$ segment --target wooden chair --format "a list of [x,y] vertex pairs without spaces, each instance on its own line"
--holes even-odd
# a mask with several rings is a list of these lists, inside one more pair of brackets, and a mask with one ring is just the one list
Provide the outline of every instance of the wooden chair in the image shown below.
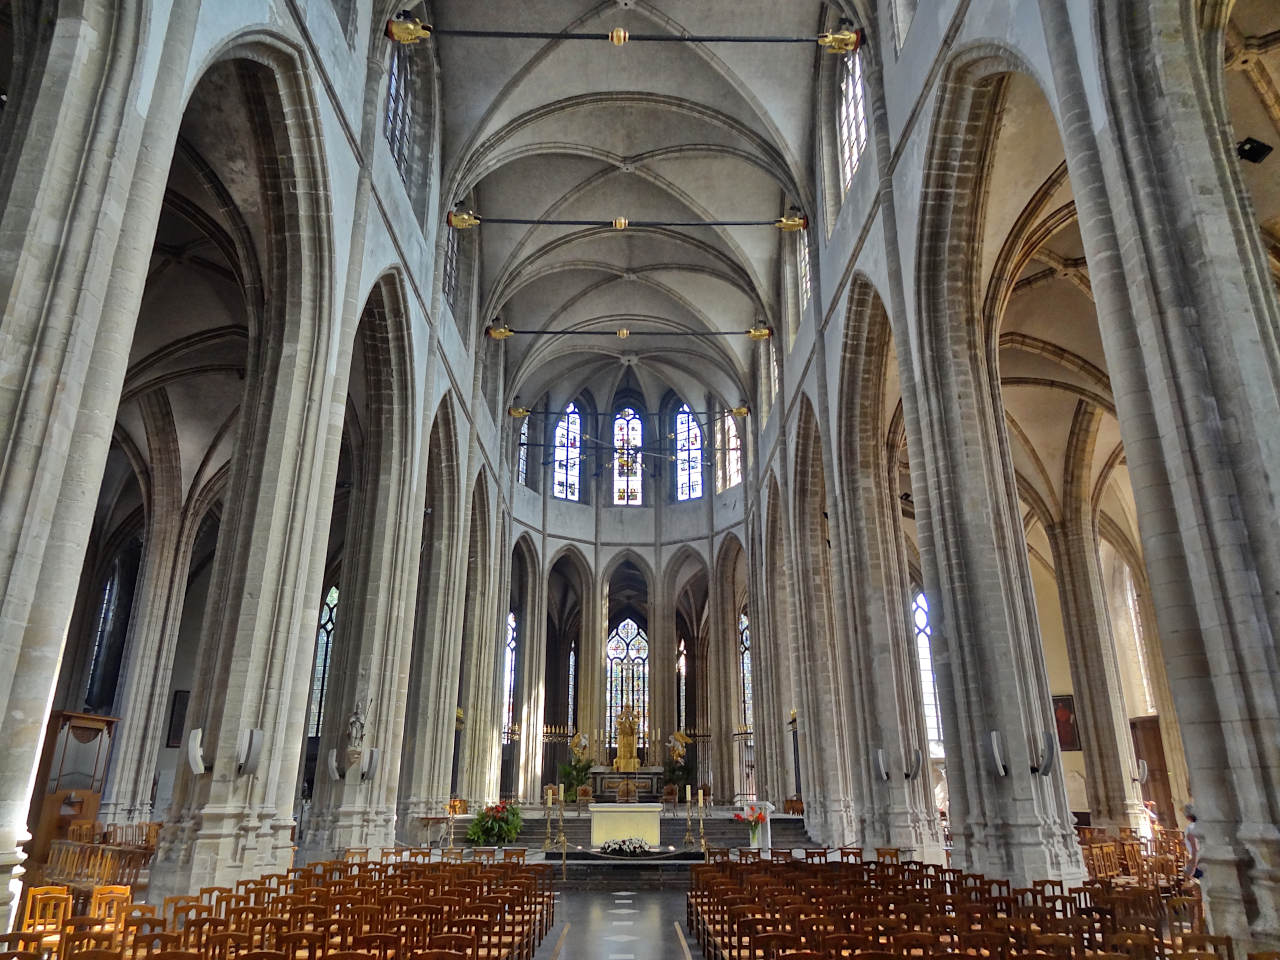
[[42,950],[56,952],[66,922],[71,913],[72,899],[65,886],[43,886],[30,888],[27,892],[26,906],[20,932],[40,934]]
[[63,934],[59,947],[59,955],[62,960],[75,960],[83,954],[97,950],[116,950],[116,936],[110,932],[94,930],[79,930]]
[[679,799],[679,787],[673,783],[669,783],[664,785],[661,797],[664,813],[668,804],[671,809],[672,817],[677,815]]
[[1181,951],[1210,952],[1215,953],[1220,960],[1235,960],[1232,937],[1228,936],[1218,936],[1202,933],[1188,933],[1181,936],[1180,947]]
[[76,954],[76,960],[123,960],[125,951],[116,949],[86,949]]
[[581,815],[583,805],[594,802],[594,795],[591,786],[587,784],[583,784],[576,789],[574,801],[577,814]]
[[151,960],[203,960],[203,954],[197,951],[179,950],[170,950],[156,953],[152,955]]
[[0,950],[0,960],[44,960],[44,955],[42,951],[38,950]]
[[16,931],[8,934],[0,934],[0,950],[11,952],[33,952],[40,953],[42,936],[38,933],[25,933]]

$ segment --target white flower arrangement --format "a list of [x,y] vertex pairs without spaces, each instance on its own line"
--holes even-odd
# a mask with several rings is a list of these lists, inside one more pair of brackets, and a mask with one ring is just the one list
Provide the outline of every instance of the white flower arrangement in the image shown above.
[[637,838],[627,838],[625,839],[605,841],[600,848],[600,852],[605,855],[638,857],[647,855],[651,853],[651,848],[644,840]]

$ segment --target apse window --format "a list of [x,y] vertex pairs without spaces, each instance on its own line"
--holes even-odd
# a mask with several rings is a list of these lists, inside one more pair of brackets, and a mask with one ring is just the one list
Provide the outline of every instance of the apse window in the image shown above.
[[384,132],[394,160],[402,178],[407,178],[410,154],[410,141],[412,122],[412,59],[410,51],[397,45],[392,51],[388,82],[388,91],[385,115]]
[[643,430],[640,415],[628,406],[617,413],[614,422],[614,505],[642,505],[642,489],[641,448],[643,437]]
[[688,652],[685,637],[680,637],[678,646],[676,661],[676,680],[677,706],[676,730],[687,730],[691,725],[688,710],[687,688],[688,684]]
[[702,463],[702,436],[700,426],[687,404],[681,406],[675,417],[676,471],[676,493],[678,501],[687,501],[701,498],[703,492]]
[[738,647],[742,722],[747,731],[754,731],[753,714],[753,692],[751,638],[748,615],[743,611],[738,620],[739,643]]
[[717,425],[717,493],[742,483],[742,452],[736,422],[732,414],[726,413],[719,421]]
[[647,636],[634,619],[626,618],[619,623],[609,636],[606,647],[607,665],[606,689],[607,697],[607,727],[610,746],[617,746],[616,719],[625,706],[631,706],[637,717],[637,747],[647,744],[647,725],[649,646]]
[[560,420],[555,431],[553,473],[553,497],[574,501],[580,500],[579,482],[580,478],[581,417],[575,404],[570,403],[566,409],[565,414]]
[[837,132],[838,136],[840,176],[842,191],[847,191],[857,170],[868,139],[868,129],[866,107],[866,89],[863,68],[863,53],[859,50],[845,55],[841,58],[838,92]]

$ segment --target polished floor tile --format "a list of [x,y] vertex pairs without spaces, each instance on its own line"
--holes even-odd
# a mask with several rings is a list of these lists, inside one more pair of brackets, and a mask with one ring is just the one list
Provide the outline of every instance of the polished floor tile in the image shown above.
[[[536,954],[536,960],[682,960],[687,956],[680,941],[689,934],[684,928],[685,892],[668,890],[645,891],[565,890],[558,899],[556,923]],[[690,950],[698,957],[696,944]]]

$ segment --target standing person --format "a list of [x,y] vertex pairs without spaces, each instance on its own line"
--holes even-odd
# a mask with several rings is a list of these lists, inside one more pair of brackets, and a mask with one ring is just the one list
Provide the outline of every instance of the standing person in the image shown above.
[[1203,875],[1203,871],[1199,866],[1203,837],[1202,828],[1199,827],[1195,809],[1192,804],[1188,804],[1183,808],[1188,820],[1188,824],[1184,834],[1184,841],[1187,853],[1187,861],[1184,873],[1188,879],[1200,879]]
[[1153,841],[1157,832],[1162,828],[1155,807],[1155,802],[1147,799],[1144,803],[1145,816],[1139,827],[1141,836],[1148,841]]

